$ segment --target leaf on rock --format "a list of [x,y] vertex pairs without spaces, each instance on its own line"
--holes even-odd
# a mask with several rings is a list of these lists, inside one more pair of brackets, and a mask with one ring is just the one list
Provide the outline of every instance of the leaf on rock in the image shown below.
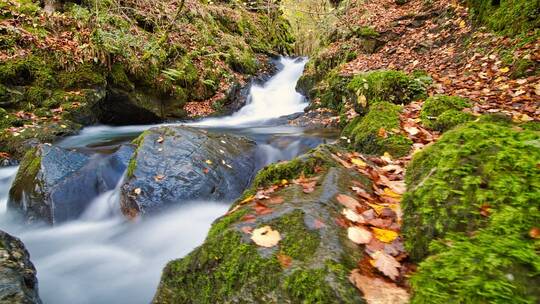
[[371,241],[372,237],[372,233],[367,229],[362,227],[353,226],[348,228],[348,238],[352,241],[357,244],[367,244]]
[[269,226],[263,226],[252,231],[251,239],[259,246],[269,248],[277,245],[281,239],[279,231],[273,229]]
[[351,273],[349,277],[350,282],[358,288],[362,293],[367,304],[404,304],[409,303],[409,299],[410,297],[406,290],[398,286],[394,283],[387,282],[379,278],[375,278],[362,275],[359,269],[354,269]]
[[243,226],[241,229],[241,231],[245,233],[246,234],[251,234],[253,230],[253,227],[247,226]]
[[359,167],[363,167],[362,168],[367,166],[367,164],[362,160],[358,158],[352,158],[351,161],[351,163]]
[[361,207],[361,204],[355,199],[347,195],[342,194],[338,194],[336,198],[338,202],[347,208],[351,209],[352,210],[357,210],[355,209]]
[[362,224],[366,222],[362,215],[358,214],[357,212],[347,208],[345,208],[342,210],[342,214],[349,220],[353,222]]
[[273,212],[273,210],[269,208],[264,204],[260,202],[255,202],[255,204],[253,207],[253,208],[258,215],[263,215],[268,214]]
[[381,251],[377,251],[371,254],[371,256],[373,259],[373,266],[375,267],[384,274],[395,281],[399,274],[398,268],[401,267],[400,263],[393,257]]
[[141,193],[141,188],[136,188],[132,191],[137,195],[140,195]]
[[279,196],[274,196],[276,197],[271,197],[265,201],[266,203],[273,204],[282,204],[284,201],[283,197]]
[[292,263],[292,259],[290,256],[280,253],[277,256],[277,258],[282,268],[287,269],[285,268],[289,268]]
[[394,231],[385,229],[375,228],[374,226],[373,231],[373,232],[376,238],[383,242],[387,243],[391,243],[392,242],[398,237],[398,233]]
[[163,143],[164,139],[162,136],[159,136],[157,140],[157,143]]

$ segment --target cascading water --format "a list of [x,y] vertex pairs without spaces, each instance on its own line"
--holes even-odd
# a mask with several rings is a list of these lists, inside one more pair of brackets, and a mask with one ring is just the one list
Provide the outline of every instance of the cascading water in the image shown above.
[[[38,271],[40,297],[46,303],[149,303],[156,289],[161,272],[167,261],[183,256],[202,242],[213,220],[225,213],[230,202],[189,202],[175,209],[133,222],[126,221],[118,212],[119,200],[119,186],[113,190],[107,191],[96,197],[78,219],[53,227],[26,227],[5,213],[0,218],[0,228],[22,239],[31,254],[31,259]],[[209,127],[219,132],[227,132],[248,136],[258,142],[263,164],[291,158],[321,143],[321,138],[305,135],[302,129],[283,126],[260,127],[261,122],[302,111],[306,105],[304,97],[297,93],[294,88],[307,60],[282,58],[283,69],[264,85],[251,87],[249,103],[236,113],[228,117],[203,120],[189,125],[197,127]],[[127,141],[146,129],[153,127],[148,125],[118,127],[98,126],[85,128],[79,135],[67,138],[57,145],[66,147],[109,146]],[[17,168],[0,168],[0,213],[5,212],[8,192]]]

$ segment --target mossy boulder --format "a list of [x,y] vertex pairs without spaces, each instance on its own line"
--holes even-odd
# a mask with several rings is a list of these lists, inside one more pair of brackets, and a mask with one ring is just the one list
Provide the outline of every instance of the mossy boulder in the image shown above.
[[378,101],[388,101],[397,104],[407,104],[415,100],[426,97],[426,87],[430,82],[429,77],[423,77],[415,78],[400,71],[386,70],[379,70],[361,74],[355,76],[349,84],[348,88],[357,95],[359,100],[365,100],[368,104]]
[[121,209],[126,216],[131,217],[141,214],[160,211],[168,207],[191,201],[208,199],[213,200],[231,200],[239,196],[243,190],[248,186],[255,171],[255,158],[256,146],[254,142],[243,137],[209,132],[193,128],[177,126],[154,128],[143,133],[133,142],[137,147],[135,153],[131,159],[127,171],[127,175],[121,190]]
[[[363,253],[348,239],[344,230],[334,220],[342,208],[335,199],[336,193],[349,193],[348,184],[351,179],[363,180],[359,176],[342,168],[332,166],[329,147],[322,147],[303,157],[303,162],[309,167],[314,163],[323,166],[327,164],[329,168],[319,172],[319,183],[314,193],[305,194],[301,186],[291,185],[281,188],[271,195],[282,197],[283,203],[271,206],[272,213],[257,216],[251,204],[233,205],[235,210],[214,222],[205,242],[184,258],[170,262],[164,270],[158,290],[154,298],[153,303],[341,303],[363,303],[360,294],[346,277]],[[280,232],[281,240],[278,245],[270,248],[258,247],[244,230],[269,226]],[[290,172],[300,172],[299,163],[292,163],[289,169],[286,162],[280,166],[281,175],[277,173],[278,169],[271,167],[260,172],[256,180],[270,181],[297,177]],[[252,193],[248,191],[244,197]]]
[[471,122],[445,133],[438,142],[415,155],[407,170],[406,179],[408,190],[403,199],[404,220],[403,231],[411,258],[420,262],[418,271],[411,279],[413,290],[413,303],[537,303],[540,299],[540,258],[538,251],[540,242],[528,234],[540,221],[540,172],[537,167],[540,162],[540,132],[521,130],[505,124],[488,122]]
[[351,142],[351,146],[358,151],[367,154],[381,155],[387,152],[396,157],[400,157],[406,155],[409,151],[412,145],[412,141],[407,137],[401,134],[400,129],[400,120],[401,106],[388,102],[377,102],[370,106],[368,113],[364,116],[359,116],[353,119],[343,130],[342,135],[348,138]]
[[469,113],[462,112],[463,109],[471,106],[471,103],[466,99],[455,96],[438,95],[427,98],[423,105],[420,115],[422,123],[427,128],[443,132],[448,130],[460,124],[473,120],[474,116]]
[[36,269],[30,260],[30,256],[23,243],[18,238],[14,237],[3,231],[0,231],[0,303],[5,304],[38,304],[42,303],[38,294],[38,281],[36,275]]
[[470,6],[473,17],[480,23],[495,31],[505,34],[515,35],[540,28],[540,1],[531,0],[467,0],[468,5]]
[[123,146],[111,154],[98,154],[91,156],[84,153],[45,144],[41,144],[27,151],[21,163],[15,179],[9,192],[8,211],[20,215],[28,222],[43,222],[49,224],[56,224],[78,218],[95,197],[104,192],[113,189],[116,185],[127,167],[129,159],[134,150],[132,146]]

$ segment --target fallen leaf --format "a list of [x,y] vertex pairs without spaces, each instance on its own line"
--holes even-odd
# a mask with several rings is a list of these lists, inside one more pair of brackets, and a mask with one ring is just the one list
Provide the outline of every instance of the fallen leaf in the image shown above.
[[272,197],[266,200],[265,202],[271,204],[282,204],[284,201],[283,197],[279,196],[274,196],[276,197]]
[[252,234],[251,238],[258,246],[265,247],[269,248],[277,245],[281,239],[279,231],[273,229],[269,226],[263,226],[252,231]]
[[243,226],[241,229],[241,231],[245,233],[246,234],[251,234],[253,230],[253,227],[247,226]]
[[214,163],[210,160],[206,160],[205,163],[209,165],[212,165]]
[[132,191],[137,195],[140,195],[141,193],[141,188],[136,188]]
[[381,127],[378,131],[378,133],[377,133],[379,137],[383,138],[387,138],[388,136],[388,135],[385,129]]
[[349,220],[356,223],[361,223],[361,224],[366,222],[364,218],[359,214],[356,212],[350,209],[346,208],[344,208],[342,212],[343,215]]
[[347,195],[342,194],[338,194],[336,198],[339,203],[352,210],[357,210],[355,209],[361,207],[361,204],[355,199]]
[[533,227],[529,232],[529,236],[532,238],[536,239],[540,238],[540,229],[537,227]]
[[277,256],[277,258],[282,268],[287,269],[285,268],[289,268],[292,263],[292,259],[290,256],[280,253]]
[[256,220],[256,216],[252,214],[247,214],[245,215],[241,218],[242,223],[243,222],[250,223],[254,223]]
[[260,202],[255,202],[255,204],[253,207],[253,208],[258,215],[263,215],[268,214],[273,212],[273,210],[269,208],[264,204]]
[[409,135],[414,136],[418,134],[420,132],[418,128],[414,127],[404,127],[404,129]]
[[352,241],[357,244],[366,244],[370,242],[372,238],[372,234],[368,229],[361,227],[353,226],[348,228],[348,238]]
[[320,220],[319,219],[315,219],[314,222],[314,228],[317,229],[318,229],[326,227],[326,224]]
[[388,152],[384,152],[383,156],[380,158],[384,161],[388,163],[392,163],[392,157]]
[[154,175],[154,179],[157,183],[158,182],[162,181],[165,177],[166,176],[160,174],[155,176]]
[[375,267],[384,274],[393,280],[395,280],[399,275],[398,267],[401,267],[400,263],[393,257],[381,251],[377,251],[371,254],[371,256],[373,259],[373,266]]
[[498,70],[502,73],[506,73],[509,72],[510,68],[509,70],[509,67],[505,67]]
[[394,283],[387,282],[379,278],[375,278],[362,275],[359,269],[354,269],[351,273],[349,277],[350,282],[358,288],[362,293],[367,304],[404,304],[409,303],[409,299],[410,297],[406,290],[398,286]]
[[162,136],[159,136],[157,140],[157,143],[163,143],[164,139]]
[[366,167],[367,165],[364,161],[358,158],[352,158],[351,161],[351,163],[359,167]]
[[383,242],[387,243],[391,243],[393,241],[398,237],[398,233],[394,231],[385,229],[375,228],[374,226],[373,231],[373,232],[376,238]]

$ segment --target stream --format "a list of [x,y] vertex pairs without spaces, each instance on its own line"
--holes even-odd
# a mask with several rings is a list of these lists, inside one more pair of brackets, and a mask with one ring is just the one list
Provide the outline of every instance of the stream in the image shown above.
[[[119,188],[122,178],[115,189],[101,193],[84,211],[79,218],[54,226],[28,226],[13,218],[6,211],[9,189],[17,171],[17,167],[0,167],[0,228],[20,238],[25,244],[36,268],[39,282],[39,294],[44,303],[149,303],[154,295],[164,266],[169,261],[183,256],[202,243],[212,222],[227,211],[231,201],[204,201],[185,202],[180,206],[168,209],[164,212],[133,221],[128,221],[119,213]],[[228,133],[246,136],[258,142],[258,168],[276,161],[291,159],[323,143],[333,141],[337,134],[323,130],[308,130],[286,125],[287,120],[281,117],[303,111],[307,104],[306,99],[295,91],[295,85],[302,73],[306,59],[280,58],[280,71],[264,84],[251,86],[247,104],[237,112],[229,116],[220,118],[210,118],[188,123],[177,123],[205,129],[220,133]],[[83,129],[78,135],[66,138],[55,144],[62,147],[84,150],[89,153],[101,154],[131,140],[147,129],[158,125],[138,125],[134,126],[92,126]]]

